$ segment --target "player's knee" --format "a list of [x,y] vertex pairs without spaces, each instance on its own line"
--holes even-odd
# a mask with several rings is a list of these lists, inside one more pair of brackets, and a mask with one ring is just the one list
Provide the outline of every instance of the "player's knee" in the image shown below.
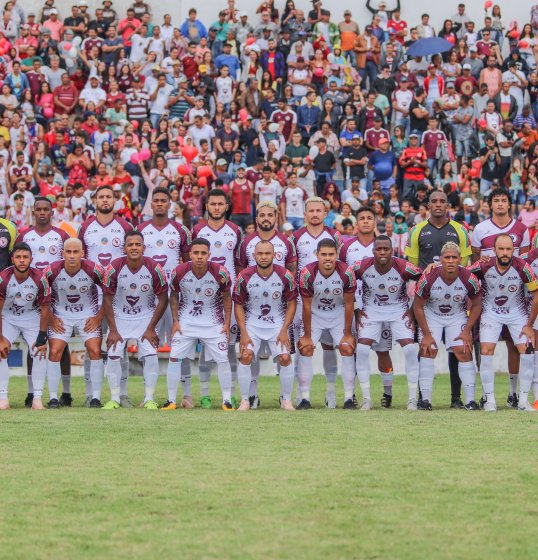
[[351,344],[347,343],[344,343],[339,345],[339,351],[342,357],[343,356],[347,356],[345,357],[353,356],[354,352],[354,348]]
[[252,351],[245,351],[241,356],[239,360],[241,364],[246,365],[251,365],[251,364],[253,360],[254,356]]
[[278,361],[281,367],[286,367],[290,365],[291,363],[291,357],[289,354],[279,355]]
[[301,356],[308,357],[312,357],[314,353],[314,347],[310,346],[302,346],[299,350]]
[[49,357],[48,359],[52,362],[60,362],[62,356],[63,350],[64,349],[59,349],[52,347],[50,348],[49,349]]

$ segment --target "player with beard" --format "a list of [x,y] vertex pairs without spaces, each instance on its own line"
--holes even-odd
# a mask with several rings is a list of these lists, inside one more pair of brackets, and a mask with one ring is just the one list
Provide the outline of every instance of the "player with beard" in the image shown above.
[[[62,259],[62,255],[64,243],[70,237],[66,232],[52,225],[52,204],[48,198],[39,197],[35,200],[33,211],[34,226],[17,236],[16,243],[25,243],[31,248],[34,267],[42,271],[52,263]],[[61,375],[63,391],[59,401],[62,406],[72,406],[72,400],[70,388],[71,374],[70,354],[69,349],[65,348],[61,358]],[[32,369],[32,358],[29,351],[27,360],[28,376],[28,394],[25,400],[25,406],[31,406],[33,397],[33,386],[31,373]]]
[[[473,343],[472,328],[480,317],[482,305],[479,281],[469,270],[461,266],[461,257],[459,245],[449,241],[441,250],[440,261],[441,266],[435,267],[428,273],[424,273],[417,284],[413,307],[414,314],[419,327],[420,354],[419,369],[419,382],[422,398],[418,403],[418,410],[432,410],[432,391],[435,372],[435,359],[443,339],[447,350],[451,349],[459,364],[459,372],[464,390],[466,410],[479,410],[479,406],[475,401],[476,368],[473,359]],[[469,315],[467,315],[467,306],[469,302]]]
[[[78,233],[78,238],[82,241],[84,252],[87,259],[106,268],[115,259],[124,255],[124,235],[133,229],[130,223],[123,219],[114,215],[114,198],[112,186],[106,185],[98,188],[95,198],[95,204],[96,214],[86,219],[83,223]],[[123,374],[121,379],[120,400],[121,407],[132,408],[133,406],[129,398],[127,389],[129,369],[129,359],[126,353],[121,360]],[[90,376],[90,360],[87,355],[84,362],[84,373],[86,388],[86,400],[85,405],[89,406],[93,393]],[[99,289],[100,304],[102,300],[102,293]]]
[[[342,242],[340,232],[326,226],[323,222],[327,214],[323,198],[317,197],[310,197],[305,203],[305,226],[296,231],[293,235],[293,241],[295,245],[298,261],[298,271],[302,270],[307,265],[317,261],[316,251],[318,243],[323,239],[330,239],[334,240],[339,250]],[[323,351],[323,366],[327,384],[326,388],[325,403],[328,408],[336,408],[336,397],[335,388],[338,366],[336,352],[330,343],[331,338],[323,334],[321,340]],[[299,340],[303,334],[302,319],[302,304],[299,297],[297,304],[297,309],[293,327],[294,331],[294,340]],[[306,370],[300,363],[302,359],[298,352],[296,360],[296,373]],[[296,398],[299,403],[301,398]],[[306,376],[311,374],[305,372]]]
[[[493,248],[496,257],[471,265],[470,270],[482,282],[483,308],[480,325],[480,346],[481,356],[480,375],[484,394],[483,401],[484,410],[493,412],[497,410],[494,389],[495,376],[493,366],[493,355],[503,327],[506,326],[519,354],[520,361],[519,372],[520,388],[518,402],[518,410],[537,413],[527,399],[533,379],[534,361],[533,349],[535,342],[533,326],[538,314],[538,286],[536,278],[529,264],[523,259],[514,256],[515,249],[511,234],[501,234],[496,237]],[[525,289],[532,294],[532,303],[530,310]]]
[[125,256],[112,261],[106,272],[106,279],[103,289],[103,307],[109,328],[107,343],[108,352],[107,373],[111,395],[110,401],[105,404],[104,408],[110,410],[120,408],[120,381],[122,374],[120,359],[124,354],[125,346],[128,339],[136,339],[138,347],[138,358],[143,364],[144,388],[145,393],[142,406],[149,410],[158,410],[154,395],[159,373],[158,352],[159,339],[155,329],[168,304],[168,287],[165,274],[160,265],[144,254],[143,235],[137,231],[129,231],[124,238]]
[[[376,220],[374,212],[372,208],[365,206],[360,208],[357,213],[356,234],[356,238],[345,241],[340,249],[339,255],[339,259],[352,267],[357,262],[367,257],[372,257],[375,237]],[[381,398],[381,407],[390,408],[392,404],[392,394],[394,374],[392,360],[389,352],[392,347],[392,340],[390,334],[390,330],[387,325],[383,331],[380,343],[372,346],[378,357],[378,367],[382,377],[383,390],[383,394]],[[357,283],[356,298],[356,303],[359,307],[362,302],[360,283]]]
[[[472,261],[476,262],[480,259],[495,258],[494,244],[496,239],[500,234],[509,234],[514,244],[514,253],[516,257],[526,254],[530,247],[530,239],[528,230],[523,223],[512,218],[510,214],[512,203],[510,193],[502,188],[496,188],[491,191],[488,202],[491,210],[491,218],[480,222],[473,231],[471,242],[472,248]],[[502,339],[506,342],[508,354],[508,368],[510,384],[510,390],[507,400],[507,407],[517,408],[518,404],[517,390],[520,355],[505,328],[502,334]]]
[[405,367],[408,383],[408,410],[417,410],[418,364],[418,356],[410,314],[407,282],[418,280],[421,274],[420,269],[402,259],[394,257],[391,239],[385,235],[379,235],[374,242],[374,255],[355,264],[354,269],[357,281],[362,281],[362,294],[363,304],[357,320],[358,341],[356,348],[356,359],[357,373],[363,396],[362,410],[372,410],[370,391],[370,375],[369,354],[373,343],[380,340],[384,322],[388,323],[392,332],[392,337],[401,345],[405,358]]
[[43,278],[42,271],[31,267],[32,259],[32,249],[25,243],[17,243],[13,248],[11,259],[12,265],[0,273],[0,311],[1,315],[0,328],[0,410],[5,410],[10,408],[8,397],[9,369],[7,358],[12,344],[22,335],[33,356],[33,373],[34,393],[32,399],[31,408],[35,410],[43,410],[42,395],[46,375],[47,331],[49,316],[50,291],[47,281]]
[[274,256],[274,247],[269,241],[259,241],[255,249],[256,266],[246,268],[238,275],[233,294],[237,324],[240,331],[240,358],[238,366],[238,377],[241,395],[241,401],[238,411],[250,411],[249,394],[251,378],[251,363],[256,357],[262,341],[267,341],[273,359],[280,364],[281,409],[289,411],[295,410],[290,399],[293,388],[294,373],[291,357],[291,344],[289,336],[289,329],[292,323],[296,309],[297,291],[293,275],[283,267],[273,264]]
[[[240,229],[233,223],[225,219],[229,204],[229,202],[225,192],[219,189],[213,189],[208,193],[206,201],[206,209],[208,217],[207,222],[203,224],[198,224],[193,228],[192,239],[203,238],[208,240],[210,244],[211,261],[225,267],[229,274],[232,285],[236,282],[236,257],[241,237]],[[235,396],[235,383],[237,379],[237,359],[235,345],[237,337],[237,327],[232,313],[228,351],[228,356],[232,372],[232,394],[231,401],[235,409],[237,405],[237,400]],[[199,364],[201,406],[208,409],[212,407],[209,391],[211,369],[210,364],[204,359],[203,350]],[[192,404],[190,369],[188,375],[182,372],[182,383],[184,399],[189,399]]]
[[84,258],[82,243],[78,238],[71,238],[65,241],[63,253],[64,260],[53,263],[44,271],[44,276],[48,281],[51,292],[51,315],[49,329],[49,358],[47,366],[47,372],[50,400],[48,404],[49,408],[59,408],[60,404],[57,395],[60,372],[60,359],[71,337],[75,331],[83,338],[90,361],[90,375],[93,393],[89,408],[100,408],[101,389],[103,384],[104,368],[101,351],[102,334],[101,327],[103,312],[99,305],[97,288],[102,286],[105,275],[105,268]]
[[[239,246],[237,266],[238,271],[251,266],[255,266],[254,252],[257,244],[260,240],[268,241],[273,245],[275,254],[274,263],[284,267],[294,274],[296,273],[297,259],[295,247],[285,235],[277,230],[278,211],[276,205],[268,200],[258,204],[256,210],[256,231],[244,237]],[[260,367],[259,360],[255,360],[251,366],[252,376],[249,400],[251,408],[257,408],[260,404],[258,393],[258,383]],[[259,353],[265,352],[265,343],[263,343]]]

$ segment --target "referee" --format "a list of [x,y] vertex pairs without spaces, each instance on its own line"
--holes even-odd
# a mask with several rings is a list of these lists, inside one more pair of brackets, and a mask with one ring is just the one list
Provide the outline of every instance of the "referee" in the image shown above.
[[[429,264],[439,262],[442,246],[449,241],[454,242],[459,245],[463,267],[467,264],[472,252],[469,238],[466,230],[462,225],[450,219],[448,215],[448,201],[447,196],[443,191],[437,190],[430,195],[428,207],[430,214],[429,219],[416,225],[410,232],[405,254],[409,261],[424,270]],[[449,352],[449,365],[451,388],[451,408],[465,408],[461,399],[461,382],[458,369],[458,362],[454,354]]]

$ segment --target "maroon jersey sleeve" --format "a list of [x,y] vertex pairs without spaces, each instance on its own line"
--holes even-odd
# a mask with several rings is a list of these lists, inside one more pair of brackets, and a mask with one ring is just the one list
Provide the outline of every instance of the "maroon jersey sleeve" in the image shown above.
[[65,231],[60,228],[52,226],[54,227],[52,228],[61,238],[63,243],[65,243],[66,240],[70,238],[70,235]]
[[246,248],[248,244],[257,233],[251,233],[240,241],[236,257],[236,265],[241,268],[248,268],[248,258]]
[[241,305],[245,305],[249,298],[246,286],[256,267],[248,267],[248,268],[239,273],[234,286],[232,298],[234,302]]
[[88,276],[92,279],[95,284],[102,287],[105,280],[106,274],[106,269],[99,264],[95,263],[88,259],[83,259],[81,263],[81,267]]
[[283,292],[282,296],[285,301],[290,301],[297,298],[298,295],[296,283],[294,278],[290,271],[281,266],[275,265],[274,269],[283,281]]
[[232,229],[234,231],[235,235],[235,243],[233,251],[233,253],[235,261],[235,266],[238,266],[237,256],[240,243],[242,238],[240,229],[233,223],[231,222],[226,222]]
[[119,217],[114,218],[121,226],[124,231],[124,233],[126,233],[133,230],[134,229],[131,223],[124,219]]
[[4,299],[6,298],[6,294],[7,286],[11,277],[13,273],[13,267],[9,267],[0,273],[0,299]]
[[278,233],[279,236],[283,241],[287,251],[285,262],[286,267],[293,263],[297,262],[298,258],[296,252],[295,246],[284,234]]
[[46,278],[41,271],[37,269],[31,268],[30,271],[30,275],[35,283],[37,287],[37,294],[36,301],[37,305],[50,304],[50,288]]
[[357,262],[352,266],[352,269],[356,280],[361,280],[364,273],[369,267],[373,265],[374,259],[373,257],[369,257]]
[[170,221],[174,227],[178,232],[180,236],[180,240],[179,249],[182,260],[187,260],[190,251],[191,239],[191,235],[189,229],[183,225],[175,221]]
[[418,267],[407,261],[403,259],[397,258],[393,258],[393,267],[398,271],[402,278],[404,282],[410,281],[414,281],[419,280],[422,274],[422,270]]
[[467,292],[469,298],[472,299],[479,296],[481,287],[478,279],[469,269],[464,267],[460,267],[460,279],[464,282]]
[[83,245],[83,248],[85,252],[87,251],[87,247],[85,241],[85,233],[88,227],[93,221],[95,218],[95,216],[90,217],[84,221],[79,229],[77,236],[81,241]]
[[316,263],[311,263],[303,268],[300,272],[299,279],[299,292],[301,296],[309,298],[313,297],[313,281],[315,278],[318,268]]
[[152,285],[154,293],[157,296],[168,291],[168,286],[165,273],[160,264],[157,263],[152,259],[148,257],[144,257],[145,264],[150,271],[152,275]]
[[347,257],[348,249],[350,245],[354,240],[353,239],[349,239],[349,240],[344,241],[342,245],[340,247],[338,256],[339,260],[343,262],[347,262]]
[[110,263],[106,269],[105,276],[105,281],[103,285],[103,293],[110,295],[114,295],[117,288],[117,284],[118,274],[121,269],[124,265],[126,261],[126,257],[120,257],[122,258],[115,259]]
[[47,280],[50,287],[62,269],[65,261],[55,261],[55,262],[46,267],[43,271],[43,275]]
[[356,289],[356,281],[355,276],[351,267],[348,267],[344,262],[337,261],[336,266],[336,270],[342,280],[343,284],[343,293],[355,293]]
[[172,291],[179,293],[181,292],[180,285],[181,280],[190,269],[190,263],[184,263],[176,267],[172,273],[170,283],[170,287]]
[[219,291],[222,293],[226,293],[230,291],[231,287],[231,280],[230,275],[227,269],[223,266],[212,262],[208,262],[209,270],[212,275],[219,284]]

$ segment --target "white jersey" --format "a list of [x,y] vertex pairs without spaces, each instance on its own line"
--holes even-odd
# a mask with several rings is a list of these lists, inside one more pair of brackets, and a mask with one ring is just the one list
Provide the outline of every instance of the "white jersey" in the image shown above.
[[373,257],[364,259],[354,265],[354,272],[357,280],[362,280],[362,307],[370,321],[399,321],[409,309],[409,299],[406,288],[407,281],[418,280],[422,270],[401,258],[393,258],[391,268],[385,273],[379,272],[375,266],[375,261]]
[[296,299],[297,293],[295,282],[291,273],[282,267],[275,265],[272,274],[266,278],[259,275],[255,266],[246,269],[239,273],[234,287],[233,300],[236,304],[242,305],[244,309],[247,328],[258,329],[275,329],[283,326],[289,301]]
[[41,270],[43,270],[52,263],[62,259],[63,246],[65,241],[70,237],[65,231],[55,227],[51,227],[46,233],[42,234],[38,233],[33,226],[18,236],[16,243],[24,242],[29,245],[32,252],[32,266]]
[[356,237],[343,242],[339,252],[339,260],[345,262],[348,266],[352,266],[357,262],[369,257],[373,257],[374,240],[367,245],[362,244]]
[[208,224],[198,224],[193,228],[192,239],[201,238],[207,239],[210,243],[211,261],[225,267],[229,274],[232,284],[235,283],[236,275],[236,255],[239,244],[241,240],[241,234],[239,228],[234,224],[226,220],[221,228],[217,230],[212,229]]
[[[192,269],[192,263],[188,262],[180,265],[173,271],[170,286],[171,290],[177,292],[180,296],[178,320],[182,328],[187,327],[198,330],[202,333],[207,334],[205,330],[224,325],[223,295],[230,292],[231,284],[229,274],[224,267],[212,262],[208,262],[208,269],[202,277],[198,278]],[[218,334],[214,331],[212,336]]]
[[30,326],[34,327],[39,324],[40,318],[40,305],[50,302],[50,289],[48,284],[41,271],[35,268],[30,268],[30,273],[27,279],[20,283],[16,278],[14,267],[9,267],[0,273],[0,299],[3,300],[2,316],[2,320],[17,326]]
[[293,235],[293,241],[295,245],[298,261],[298,273],[307,265],[317,261],[316,251],[318,243],[324,239],[330,239],[336,242],[337,250],[339,250],[342,242],[340,233],[334,229],[324,226],[322,231],[317,237],[310,234],[306,226],[296,231]]
[[416,295],[425,300],[424,311],[426,319],[438,319],[447,323],[459,321],[465,324],[467,320],[466,304],[468,300],[477,297],[480,293],[480,285],[478,279],[469,269],[459,266],[458,277],[451,283],[447,284],[441,275],[442,267],[436,267],[428,274],[423,274],[417,284],[416,289]]
[[129,268],[127,258],[123,257],[114,260],[107,269],[105,282],[103,289],[105,294],[113,295],[113,308],[115,318],[127,321],[151,320],[156,307],[156,296],[168,290],[165,273],[159,264],[155,263],[151,258],[143,256],[141,268],[134,271]]
[[285,213],[286,217],[303,218],[305,207],[305,202],[308,198],[306,192],[299,185],[295,188],[286,187],[282,193],[281,202],[284,202],[285,208]]
[[[287,237],[281,232],[275,232],[273,236],[268,241],[274,246],[274,263],[287,268],[298,260],[295,251],[295,247]],[[256,245],[262,240],[256,231],[242,239],[238,251],[237,265],[242,268],[256,265],[254,254]]]
[[183,225],[171,220],[162,228],[158,228],[151,220],[138,225],[137,230],[141,232],[144,238],[145,249],[144,254],[151,258],[161,266],[165,272],[168,280],[170,280],[173,270],[182,262],[184,256],[188,257],[191,239],[189,230]]
[[97,286],[102,286],[105,276],[105,269],[99,265],[83,258],[80,270],[72,277],[65,269],[65,261],[58,261],[49,266],[43,273],[49,284],[51,291],[51,304],[54,315],[63,319],[87,319],[96,315],[99,310]]
[[78,234],[79,239],[82,241],[86,258],[106,268],[112,261],[124,255],[124,237],[127,232],[133,229],[130,223],[120,218],[114,217],[112,221],[106,224],[101,224],[98,220],[96,216],[91,216],[82,225]]
[[498,235],[503,234],[508,234],[514,243],[515,251],[514,255],[519,256],[520,247],[530,247],[530,239],[527,227],[521,221],[512,220],[506,227],[500,227],[495,224],[491,218],[477,224],[472,233],[471,244],[472,248],[479,248],[481,251],[481,256],[495,257],[494,244]]
[[312,314],[312,322],[325,328],[331,328],[345,324],[345,306],[344,293],[355,293],[356,285],[355,276],[353,270],[341,261],[337,261],[335,270],[327,277],[322,274],[317,262],[306,266],[301,272],[299,288],[301,296],[312,298],[311,310]]

